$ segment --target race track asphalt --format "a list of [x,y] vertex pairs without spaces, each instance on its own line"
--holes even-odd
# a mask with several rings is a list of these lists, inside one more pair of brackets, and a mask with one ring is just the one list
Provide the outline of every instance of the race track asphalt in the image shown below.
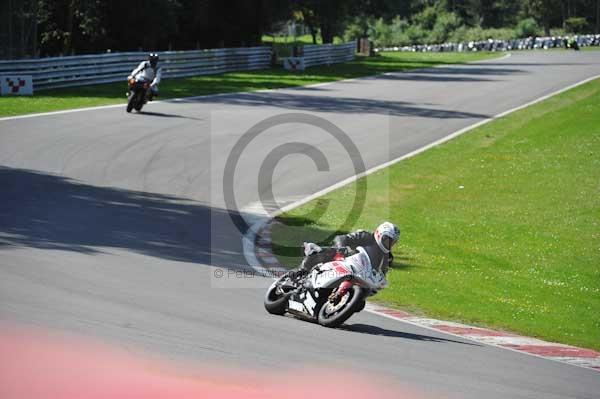
[[[353,159],[368,169],[412,151],[464,127],[600,73],[600,52],[554,52],[515,53],[508,58],[466,65],[436,68],[296,89],[225,95],[148,104],[143,114],[125,114],[124,106],[0,121],[0,321],[49,328],[93,337],[127,349],[145,351],[174,359],[265,370],[323,366],[338,370],[363,370],[436,396],[455,398],[592,398],[600,392],[600,378],[597,372],[479,344],[364,312],[352,317],[344,328],[333,330],[291,318],[267,315],[261,302],[268,279],[234,273],[248,269],[241,246],[241,233],[232,223],[228,213],[246,212],[272,189],[278,205],[286,205],[354,174]],[[234,146],[256,122],[290,112],[234,153],[229,160],[238,159],[234,176],[223,173]],[[323,130],[330,121],[359,152],[350,152]],[[318,171],[306,143],[324,152]],[[314,117],[322,118],[314,127],[299,122]],[[238,210],[230,208],[233,193]]]

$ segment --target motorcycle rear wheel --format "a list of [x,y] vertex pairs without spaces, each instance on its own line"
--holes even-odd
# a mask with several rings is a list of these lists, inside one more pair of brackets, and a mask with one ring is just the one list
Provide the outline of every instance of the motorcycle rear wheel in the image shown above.
[[318,323],[325,327],[335,328],[341,325],[358,310],[362,303],[364,296],[363,289],[357,285],[353,285],[345,295],[349,295],[349,297],[344,305],[339,309],[334,310],[329,301],[322,305],[319,311],[318,318]]

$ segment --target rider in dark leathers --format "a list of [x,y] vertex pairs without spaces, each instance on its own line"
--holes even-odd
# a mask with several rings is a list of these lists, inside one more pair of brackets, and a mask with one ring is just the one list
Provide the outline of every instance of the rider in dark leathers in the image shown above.
[[371,262],[372,268],[386,275],[393,261],[393,256],[391,252],[392,247],[399,240],[400,232],[396,226],[389,222],[384,222],[372,233],[362,230],[344,235],[339,235],[334,238],[332,247],[321,248],[313,244],[305,243],[305,256],[300,267],[300,271],[306,273],[310,271],[316,264],[332,261],[336,253],[341,252],[346,256],[351,255],[357,251],[357,247],[363,247],[367,253]]

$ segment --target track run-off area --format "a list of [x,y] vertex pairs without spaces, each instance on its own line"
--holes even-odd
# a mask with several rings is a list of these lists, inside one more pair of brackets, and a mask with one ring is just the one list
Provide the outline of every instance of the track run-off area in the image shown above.
[[[141,114],[126,114],[125,105],[28,117],[0,119],[0,319],[3,325],[29,326],[93,338],[127,351],[138,351],[170,359],[236,370],[251,369],[260,372],[320,368],[336,372],[364,372],[436,397],[465,398],[593,398],[600,390],[600,378],[598,372],[484,345],[365,312],[353,316],[342,329],[329,329],[288,317],[268,316],[262,305],[264,290],[271,280],[251,273],[242,244],[243,229],[233,223],[231,213],[252,222],[264,211],[291,204],[354,175],[358,157],[366,170],[414,151],[459,130],[599,74],[600,52],[532,51],[483,62],[389,74],[301,88],[214,96],[150,103]],[[355,149],[351,151],[319,124],[306,124],[305,120],[324,120],[341,130]],[[310,148],[320,148],[325,159],[311,153]],[[235,159],[235,170],[228,168]]]

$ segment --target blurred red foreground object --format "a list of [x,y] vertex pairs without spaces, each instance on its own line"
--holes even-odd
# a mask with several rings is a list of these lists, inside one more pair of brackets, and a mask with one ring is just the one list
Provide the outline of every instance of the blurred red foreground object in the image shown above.
[[176,365],[156,360],[143,359],[91,341],[46,333],[36,330],[0,326],[0,399],[50,398],[71,399],[90,398],[233,398],[311,398],[316,392],[331,399],[340,398],[405,398],[416,399],[415,395],[376,378],[343,370],[339,371],[307,370],[291,372],[263,372],[224,368],[217,370],[199,365],[190,366]]

